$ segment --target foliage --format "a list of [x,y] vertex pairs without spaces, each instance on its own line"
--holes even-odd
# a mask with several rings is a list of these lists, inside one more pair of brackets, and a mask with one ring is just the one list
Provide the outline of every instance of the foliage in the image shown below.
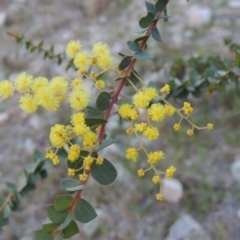
[[[45,50],[43,41],[38,44],[33,44],[33,41],[25,39],[24,35],[8,33],[15,38],[17,43],[25,45],[29,52],[37,51],[43,54],[43,58],[56,59],[59,65],[66,61],[66,70],[71,67],[76,70],[76,77],[71,81],[59,76],[55,77],[50,81],[44,77],[34,77],[22,72],[13,82],[6,80],[0,81],[0,95],[4,100],[17,92],[22,94],[19,103],[22,110],[28,113],[34,113],[40,106],[48,111],[55,111],[59,109],[62,102],[68,99],[70,107],[74,110],[69,125],[56,124],[52,127],[49,136],[51,145],[44,154],[36,150],[33,157],[33,163],[26,166],[17,184],[6,183],[8,195],[0,199],[0,228],[8,223],[8,219],[12,211],[18,210],[20,198],[35,188],[35,183],[47,176],[47,169],[52,166],[66,161],[69,178],[61,178],[60,185],[65,194],[55,197],[52,205],[47,207],[48,218],[42,223],[42,229],[35,232],[36,240],[49,239],[59,240],[70,238],[79,232],[76,222],[86,223],[94,219],[97,215],[92,205],[86,200],[82,198],[82,193],[90,176],[103,186],[113,183],[117,176],[117,171],[111,161],[100,155],[99,151],[116,142],[116,140],[108,138],[105,128],[113,111],[113,106],[118,106],[118,115],[130,125],[126,130],[126,135],[133,135],[138,141],[138,147],[128,147],[125,152],[125,159],[135,162],[140,154],[145,154],[148,168],[138,170],[139,177],[143,177],[147,171],[152,171],[152,183],[160,186],[155,198],[159,201],[163,201],[161,177],[172,178],[177,168],[171,165],[164,171],[158,171],[159,162],[165,158],[164,152],[158,149],[153,152],[148,152],[142,140],[154,141],[158,139],[160,134],[155,124],[174,114],[179,115],[179,120],[173,127],[175,131],[180,131],[182,121],[186,121],[190,126],[185,133],[191,137],[195,131],[203,129],[213,130],[213,124],[207,122],[204,127],[198,127],[189,118],[193,112],[193,108],[189,102],[184,102],[182,108],[177,109],[168,102],[169,98],[187,99],[189,93],[198,98],[204,92],[210,93],[217,89],[222,88],[229,82],[238,82],[240,74],[240,47],[228,39],[224,42],[237,54],[234,61],[217,57],[194,57],[187,59],[178,59],[169,66],[169,80],[159,91],[153,83],[147,85],[134,68],[137,61],[144,61],[154,58],[147,51],[147,43],[151,38],[160,43],[163,41],[157,25],[159,20],[168,21],[167,8],[168,0],[156,0],[155,4],[145,1],[147,14],[139,20],[140,29],[134,29],[137,34],[145,34],[127,43],[128,47],[133,53],[129,55],[118,53],[123,58],[117,66],[112,66],[112,57],[108,46],[102,42],[94,44],[91,55],[83,51],[80,41],[70,41],[66,49],[69,61],[65,53],[55,54],[53,46]],[[116,79],[107,83],[113,86],[119,81],[117,86],[114,90],[108,86],[103,78],[110,71],[114,72]],[[122,97],[121,93],[124,87],[130,87],[137,92],[132,96]],[[94,88],[93,93],[83,85],[87,81],[92,81]],[[96,99],[94,104],[89,100]]]

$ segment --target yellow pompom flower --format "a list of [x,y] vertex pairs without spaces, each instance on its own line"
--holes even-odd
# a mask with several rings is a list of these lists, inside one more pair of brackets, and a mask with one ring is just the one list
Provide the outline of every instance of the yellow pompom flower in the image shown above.
[[83,165],[85,170],[90,171],[91,167],[92,164],[94,160],[93,157],[89,156],[88,156],[86,157],[85,157],[83,161]]
[[136,107],[145,108],[148,106],[151,100],[147,94],[146,96],[146,93],[142,91],[137,93],[136,93],[133,98],[133,103]]
[[143,177],[145,174],[144,170],[142,168],[137,171],[139,177]]
[[165,114],[169,116],[171,116],[175,113],[176,109],[172,106],[170,105],[165,105]]
[[75,66],[80,70],[78,71],[85,72],[87,70],[91,63],[91,59],[90,58],[87,54],[83,52],[79,52],[79,54],[78,52],[74,58],[74,62],[73,60]]
[[79,178],[81,182],[83,182],[87,181],[88,177],[88,174],[79,174]]
[[129,116],[131,120],[137,120],[138,119],[140,114],[138,110],[135,108],[131,109],[131,111],[129,112]]
[[140,123],[136,123],[134,126],[135,130],[138,132],[143,132],[147,127],[147,123],[142,122]]
[[28,113],[32,113],[36,111],[38,106],[38,105],[37,101],[35,97],[29,94],[25,94],[27,95],[22,96],[19,101],[20,107],[24,112]]
[[176,123],[176,125],[175,123],[173,127],[175,131],[179,131],[181,129],[181,125]]
[[128,135],[132,135],[134,133],[134,129],[130,127],[130,128],[127,129],[126,132]]
[[29,75],[24,72],[20,74],[19,74],[14,81],[14,84],[17,91],[21,93],[26,93],[30,91],[33,81],[33,76]]
[[109,48],[107,44],[102,42],[97,42],[99,43],[94,44],[92,49],[93,55],[97,56],[100,55],[108,55],[110,52]]
[[79,52],[82,46],[80,42],[81,41],[75,41],[71,40],[67,45],[66,49],[66,53],[69,57],[73,58],[77,53],[78,52]]
[[57,124],[52,127],[51,128],[49,137],[51,142],[52,146],[59,148],[63,147],[64,146],[68,143],[67,134],[67,132],[64,125],[58,124]]
[[212,130],[214,126],[213,124],[209,123],[207,125],[208,130]]
[[70,168],[68,168],[68,175],[71,176],[75,176],[75,170]]
[[159,175],[155,175],[152,179],[152,181],[155,185],[156,184],[160,183],[160,176]]
[[110,54],[108,54],[102,55],[104,54],[100,55],[97,58],[97,60],[96,65],[100,68],[104,70],[106,70],[110,68],[112,64],[112,56],[111,58]]
[[171,166],[166,170],[165,175],[165,177],[168,178],[172,178],[176,170],[176,168],[172,166]]
[[47,78],[40,76],[41,77],[34,78],[33,81],[31,88],[33,92],[34,93],[36,94],[39,90],[43,88],[48,87],[49,82]]
[[85,121],[85,113],[81,112],[77,113],[72,114],[71,118],[71,122],[73,126],[80,125],[78,124],[83,124]]
[[86,124],[82,123],[80,124],[76,124],[78,125],[74,126],[74,129],[78,137],[79,136],[84,136],[88,131],[89,133],[90,129]]
[[156,164],[156,163],[164,158],[164,153],[161,151],[154,151],[156,152],[151,152],[149,153],[147,162],[151,164]]
[[152,126],[147,127],[144,131],[143,134],[143,135],[151,141],[156,140],[159,136],[159,132],[157,128]]
[[55,153],[51,151],[47,153],[46,154],[45,158],[50,159],[52,161],[53,165],[56,165],[60,162],[58,156],[57,157],[56,153]]
[[118,111],[120,116],[125,119],[128,118],[129,118],[129,112],[131,111],[132,107],[132,105],[128,104],[122,104],[119,108],[119,110]]
[[103,164],[104,160],[105,159],[101,156],[98,156],[97,160],[96,158],[96,164],[101,165]]
[[162,194],[158,193],[157,195],[156,193],[156,198],[158,201],[162,201],[164,198],[164,196]]
[[151,120],[154,121],[158,121],[158,122],[162,121],[165,117],[165,107],[161,104],[157,103],[153,103],[155,104],[152,104],[150,108],[148,110],[148,114]]
[[126,159],[134,161],[136,161],[138,156],[138,153],[136,148],[128,148],[126,151],[125,155]]
[[167,83],[165,86],[164,84],[164,87],[160,89],[160,93],[161,92],[165,94],[169,94],[170,92],[170,87]]
[[105,87],[105,82],[102,80],[97,80],[94,85],[96,87],[94,88],[101,89]]
[[50,88],[48,87],[44,87],[38,90],[35,96],[37,100],[38,104],[44,108],[49,111],[55,111],[59,108],[60,104],[60,99],[55,96],[55,92]]
[[188,128],[187,133],[188,136],[192,136],[194,133],[195,132],[191,129],[189,129]]
[[68,83],[66,79],[62,77],[58,76],[56,77],[54,77],[50,82],[49,86],[55,93],[66,94],[68,89]]
[[143,94],[146,94],[149,99],[149,101],[150,101],[157,97],[158,95],[157,90],[156,89],[152,87],[150,87],[146,88],[143,92],[145,93]]
[[69,161],[73,162],[77,160],[80,154],[80,149],[79,145],[75,144],[71,146],[68,153],[68,157]]
[[10,81],[6,80],[2,80],[4,81],[0,81],[0,96],[4,99],[11,97],[14,93],[14,89],[13,85]]
[[90,131],[89,131],[85,133],[83,137],[83,146],[87,149],[91,148],[92,147],[93,147],[96,142],[97,138],[97,136],[94,132]]
[[185,114],[187,115],[192,114],[193,110],[193,108],[192,108],[190,103],[186,102],[184,102],[183,109]]
[[71,108],[76,109],[74,110],[80,111],[86,108],[88,105],[90,98],[90,94],[89,90],[81,89],[76,89],[71,92],[69,99]]
[[75,89],[80,88],[78,89],[82,89],[83,81],[81,78],[74,78],[71,82],[70,86]]

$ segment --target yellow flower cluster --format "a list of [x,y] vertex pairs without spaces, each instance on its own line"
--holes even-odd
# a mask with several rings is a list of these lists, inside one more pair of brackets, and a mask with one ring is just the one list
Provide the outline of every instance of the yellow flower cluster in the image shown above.
[[55,165],[56,165],[60,162],[58,157],[57,154],[51,151],[50,151],[48,152],[47,152],[45,157],[51,160],[54,166]]

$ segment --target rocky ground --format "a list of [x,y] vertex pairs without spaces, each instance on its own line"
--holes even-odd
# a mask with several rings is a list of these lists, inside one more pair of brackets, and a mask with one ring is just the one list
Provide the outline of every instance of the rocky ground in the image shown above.
[[[137,167],[124,162],[121,147],[114,146],[107,152],[120,172],[117,181],[109,187],[102,187],[90,182],[86,196],[98,210],[99,218],[89,224],[81,225],[81,238],[77,237],[72,239],[124,240],[128,239],[175,240],[190,239],[235,240],[240,239],[239,223],[240,219],[240,210],[239,161],[239,115],[234,115],[240,108],[239,94],[229,87],[224,93],[217,93],[210,97],[205,97],[195,102],[199,108],[196,112],[195,120],[200,124],[209,119],[217,128],[211,133],[201,133],[190,140],[183,135],[176,136],[172,132],[172,122],[167,123],[162,127],[162,135],[169,136],[158,143],[166,152],[167,160],[178,167],[177,183],[172,185],[175,194],[170,193],[169,200],[160,204],[155,201],[155,191],[150,181],[138,179],[134,173]],[[45,60],[37,53],[29,54],[24,47],[17,45],[12,37],[8,36],[5,32],[24,33],[26,38],[38,44],[43,38],[47,48],[54,44],[56,53],[64,51],[67,42],[72,39],[80,39],[85,49],[90,49],[95,42],[104,41],[109,44],[116,59],[116,64],[120,59],[116,53],[120,51],[128,52],[126,42],[137,36],[130,30],[138,26],[138,19],[146,14],[142,1],[135,0],[131,1],[123,0],[116,1],[104,0],[99,1],[95,0],[82,1],[72,0],[65,1],[61,0],[0,0],[0,80],[5,79],[13,80],[20,72],[25,71],[35,76],[42,75],[50,78],[59,74],[68,78],[76,75],[72,69],[66,72],[64,64],[59,66],[50,60]],[[240,2],[236,0],[215,0],[191,1],[179,0],[170,2],[169,13],[171,17],[169,23],[160,23],[160,29],[164,43],[160,45],[153,41],[149,43],[148,49],[155,57],[160,64],[174,59],[180,56],[218,54],[227,57],[233,57],[223,42],[223,37],[230,37],[239,43],[240,35]],[[43,151],[48,144],[48,134],[50,126],[56,122],[69,122],[66,106],[59,112],[53,114],[42,111],[34,115],[26,115],[18,109],[18,97],[0,103],[0,192],[4,192],[5,181],[16,182],[24,164],[31,162],[31,156],[35,148]],[[38,184],[38,189],[22,199],[20,211],[13,214],[9,226],[5,227],[0,240],[32,240],[32,230],[39,229],[46,215],[44,207],[52,202],[53,197],[59,192],[59,178],[65,176],[65,168],[55,168],[50,171],[48,179]],[[148,72],[154,62],[149,62],[145,65],[140,64],[144,77],[153,80],[158,80],[158,75],[155,71],[152,75]],[[113,121],[109,127],[115,136],[123,138],[123,132]],[[181,196],[184,191],[182,199],[173,203],[176,196]]]

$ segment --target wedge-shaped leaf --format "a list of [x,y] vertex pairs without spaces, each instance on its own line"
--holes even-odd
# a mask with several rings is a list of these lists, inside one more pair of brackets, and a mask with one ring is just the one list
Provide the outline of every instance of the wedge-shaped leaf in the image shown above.
[[80,232],[79,231],[77,224],[76,225],[75,221],[71,221],[69,225],[64,229],[63,228],[62,234],[63,232],[64,239],[66,239],[70,238]]
[[154,4],[147,1],[145,1],[145,4],[148,12],[150,12],[155,15],[157,13],[157,9],[156,11]]
[[167,8],[165,8],[164,11],[164,22],[168,22]]
[[87,202],[87,201],[83,199],[79,199],[77,202],[76,207],[74,210],[74,216],[76,220],[83,223],[87,223],[94,219],[97,215],[94,209],[91,205],[91,204]]
[[7,190],[11,193],[15,192],[16,191],[16,187],[18,187],[14,184],[9,182],[6,183]]
[[42,175],[38,172],[35,173],[30,175],[29,174],[28,182],[32,184],[33,184],[42,179],[41,176]]
[[51,205],[47,207],[47,211],[49,219],[54,223],[60,224],[63,223],[67,216],[67,212],[64,212],[60,213],[55,210],[54,205]]
[[149,38],[149,36],[143,36],[138,38],[137,38],[133,41],[137,43]]
[[1,214],[2,219],[4,219],[8,218],[12,211],[9,205],[6,205]]
[[63,238],[64,237],[62,232],[60,232],[55,236],[54,235],[53,240],[62,240]]
[[75,191],[80,190],[84,188],[84,186],[80,184],[81,183],[77,180],[65,178],[62,178],[60,183],[62,190],[68,191],[72,192],[70,191]]
[[57,212],[62,212],[66,211],[70,207],[74,200],[73,197],[72,197],[68,195],[59,195],[61,196],[56,196],[54,200],[54,207]]
[[127,56],[123,58],[119,64],[118,67],[119,70],[123,70],[127,68],[131,62],[132,58],[131,56]]
[[36,188],[35,184],[27,183],[27,185],[21,190],[20,194],[23,196],[27,195],[29,191],[31,191],[35,189]]
[[99,147],[95,150],[98,151],[99,151],[103,149],[116,142],[116,139],[106,139],[101,141]]
[[147,28],[134,28],[133,27],[132,32],[138,34],[142,34],[147,31]]
[[99,110],[98,109],[94,107],[88,106],[86,109],[86,117],[89,118],[93,118],[91,117],[98,118],[104,118],[104,112]]
[[133,41],[128,41],[127,43],[130,50],[134,51],[135,52],[141,51],[140,50],[140,48],[138,43]]
[[42,160],[43,158],[44,160],[45,154],[37,150],[35,150],[33,156],[33,160],[34,162],[38,162]]
[[92,128],[96,128],[100,125],[106,124],[108,122],[104,119],[100,118],[87,118],[85,119],[86,125],[87,125],[91,128],[94,129]]
[[139,84],[139,81],[137,77],[138,75],[136,71],[135,71],[131,73],[129,77],[128,76],[126,83],[125,81],[125,86],[129,86],[136,85],[138,82]]
[[163,11],[165,8],[169,0],[157,0],[157,2],[155,4],[155,9],[158,11]]
[[73,218],[73,214],[68,214],[66,218],[62,224],[56,229],[61,230],[65,228],[69,225]]
[[95,162],[93,164],[91,170],[91,174],[94,179],[98,182],[103,185],[107,185],[111,183],[115,180],[117,176],[117,172],[114,166],[106,159],[105,158],[103,164],[100,165]]
[[45,160],[40,167],[41,170],[45,170],[53,166],[53,165],[50,160]]
[[55,223],[46,223],[48,224],[43,224],[42,229],[43,232],[51,233],[52,232],[58,228],[59,224]]
[[162,39],[159,32],[157,28],[153,28],[151,31],[151,34],[153,38],[154,39],[159,42],[162,42]]
[[97,109],[101,111],[105,111],[109,106],[111,99],[111,94],[108,92],[101,92],[98,96],[96,102]]
[[154,18],[154,14],[150,12],[149,13],[148,11],[147,16],[143,17],[139,20],[139,25],[141,28],[145,28],[149,27],[152,22],[152,21]]
[[35,232],[34,231],[35,235],[36,240],[52,240],[52,234],[50,233],[45,232],[41,230],[36,231]]
[[138,52],[140,53],[136,53],[134,54],[134,58],[135,58],[139,60],[146,60],[154,58],[148,54],[144,52]]

